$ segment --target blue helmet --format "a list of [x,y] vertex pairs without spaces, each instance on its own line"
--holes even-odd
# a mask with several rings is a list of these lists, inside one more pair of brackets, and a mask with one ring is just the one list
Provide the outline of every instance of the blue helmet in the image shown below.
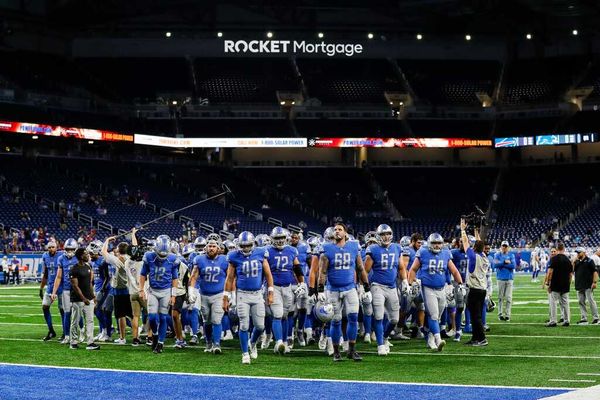
[[255,248],[255,237],[251,232],[247,231],[243,231],[238,237],[238,245],[241,251],[245,256],[249,256]]
[[272,244],[272,240],[271,239],[268,235],[264,234],[260,234],[255,236],[255,243],[257,247],[264,247],[268,246]]
[[271,230],[270,238],[271,236],[273,246],[278,249],[281,250],[287,245],[287,241],[289,234],[289,232],[285,229],[281,227],[274,227],[272,231]]
[[317,302],[314,308],[314,312],[317,318],[324,323],[326,323],[332,320],[334,315],[334,309],[332,304],[323,302]]
[[403,247],[407,247],[409,246],[411,241],[409,236],[403,236],[400,240],[400,246]]
[[376,232],[377,238],[380,245],[386,246],[393,242],[393,233],[392,229],[389,225],[385,224],[382,224],[377,227]]
[[444,240],[442,236],[438,233],[434,233],[430,234],[427,240],[429,250],[433,253],[437,253],[441,252],[442,249],[444,244]]
[[75,250],[79,247],[77,242],[76,240],[72,238],[68,238],[65,242],[63,247],[65,251],[66,256],[69,258],[73,257],[75,254]]
[[193,245],[188,243],[188,244],[185,245],[182,251],[182,255],[185,257],[188,257],[193,251],[194,253],[194,249]]
[[154,249],[154,251],[157,255],[159,258],[163,259],[167,257],[170,251],[170,247],[171,243],[167,235],[161,235],[157,237],[156,242]]
[[195,251],[199,252],[203,252],[206,245],[206,240],[204,237],[200,236],[195,239],[194,244]]
[[210,233],[206,238],[206,243],[208,243],[210,241],[216,242],[217,245],[220,246],[222,242],[221,236],[219,234],[215,233]]
[[223,243],[228,252],[236,250],[236,245],[233,241],[229,240],[227,240]]
[[309,247],[311,255],[312,253],[313,255],[318,247],[319,247],[320,243],[319,238],[317,237],[310,237],[309,239],[308,237],[307,243]]
[[174,254],[179,254],[180,252],[180,246],[178,242],[174,240],[171,240],[170,243],[169,248],[170,246],[170,252]]

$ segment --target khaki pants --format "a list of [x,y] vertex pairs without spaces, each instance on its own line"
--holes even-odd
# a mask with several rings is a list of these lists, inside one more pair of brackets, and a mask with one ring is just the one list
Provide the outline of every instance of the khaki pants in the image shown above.
[[70,332],[71,344],[77,344],[80,332],[79,321],[83,315],[85,322],[85,331],[87,344],[93,343],[94,339],[94,301],[90,301],[90,305],[87,305],[83,302],[75,302],[71,303],[71,311]]
[[581,320],[587,320],[588,314],[587,316],[586,301],[589,302],[593,320],[597,320],[599,318],[598,313],[598,308],[595,300],[593,296],[593,291],[590,287],[590,289],[582,290],[578,291],[578,297],[581,314]]
[[556,308],[559,303],[561,310],[561,314],[563,317],[565,322],[570,322],[569,296],[569,292],[563,293],[555,292],[551,292],[549,307],[550,307],[550,323],[557,323],[556,314]]
[[147,301],[140,298],[139,293],[134,293],[136,294],[130,294],[130,299],[133,317],[135,318],[139,318],[141,316],[141,312],[143,309],[147,309]]

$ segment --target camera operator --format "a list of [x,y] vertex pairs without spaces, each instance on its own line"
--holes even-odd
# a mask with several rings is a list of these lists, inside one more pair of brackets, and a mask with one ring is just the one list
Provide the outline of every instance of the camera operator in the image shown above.
[[501,244],[501,250],[497,252],[494,257],[494,265],[496,270],[498,285],[498,318],[502,321],[510,321],[513,285],[513,275],[516,265],[514,254],[509,253],[510,248],[508,241],[504,240]]
[[478,230],[474,228],[474,234],[476,241],[471,249],[469,239],[466,233],[466,223],[464,219],[461,219],[460,227],[461,229],[461,241],[468,258],[468,266],[467,285],[469,288],[469,294],[467,298],[467,307],[471,315],[472,332],[472,339],[466,344],[478,347],[487,346],[488,342],[485,335],[485,330],[482,318],[482,313],[484,308],[487,291],[488,281],[487,274],[490,268],[490,262],[487,256],[484,252],[485,243],[481,240]]

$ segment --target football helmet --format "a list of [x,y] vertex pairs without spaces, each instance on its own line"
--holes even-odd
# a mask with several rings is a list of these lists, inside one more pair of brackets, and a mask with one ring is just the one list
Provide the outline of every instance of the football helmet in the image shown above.
[[255,248],[255,237],[251,232],[247,231],[243,231],[238,237],[238,245],[241,251],[245,256],[249,256]]
[[194,242],[194,247],[195,251],[199,253],[203,252],[207,242],[205,238],[201,236],[200,236],[196,238]]
[[98,240],[94,240],[88,244],[87,248],[86,248],[89,253],[94,255],[98,255],[100,252],[102,248],[103,244],[102,242]]
[[179,254],[180,252],[180,246],[178,242],[174,240],[171,240],[169,246],[170,252],[174,254]]
[[427,240],[428,245],[428,249],[433,253],[438,253],[442,251],[444,243],[444,240],[442,236],[438,233],[434,233],[430,234]]
[[408,247],[410,244],[410,236],[403,236],[400,240],[400,246],[404,248],[404,247]]
[[328,227],[324,232],[323,237],[325,241],[330,243],[334,241],[335,239],[335,232],[333,227]]
[[159,258],[163,259],[167,257],[170,251],[170,245],[171,241],[169,240],[168,236],[164,235],[159,235],[161,236],[157,237],[156,244],[154,248],[154,252],[156,253]]
[[393,239],[393,233],[392,228],[388,225],[386,224],[382,224],[378,226],[376,231],[377,239],[380,245],[385,246],[386,246],[392,243]]
[[270,237],[272,240],[273,245],[276,249],[281,250],[287,245],[288,238],[289,236],[289,232],[285,229],[281,227],[274,227],[272,231],[271,232]]
[[317,318],[324,323],[331,321],[334,315],[334,309],[332,304],[326,302],[318,301],[314,307],[314,311]]
[[184,257],[188,257],[190,254],[194,252],[194,247],[193,245],[188,243],[183,247],[182,254]]
[[65,242],[63,247],[65,251],[65,253],[68,258],[72,258],[75,254],[75,250],[79,247],[76,240],[72,238],[68,238]]

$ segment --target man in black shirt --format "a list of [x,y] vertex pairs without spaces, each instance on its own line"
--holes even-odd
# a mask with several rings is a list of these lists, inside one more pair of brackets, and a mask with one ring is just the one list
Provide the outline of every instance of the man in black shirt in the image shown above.
[[564,253],[566,248],[562,242],[557,245],[557,255],[553,257],[551,263],[548,267],[547,277],[549,298],[550,310],[550,321],[545,325],[548,327],[557,327],[556,316],[556,309],[557,303],[560,303],[561,313],[564,317],[564,321],[562,326],[569,326],[570,322],[569,295],[570,285],[573,272],[573,268],[570,260]]
[[593,319],[592,324],[598,324],[599,319],[598,312],[598,308],[595,300],[593,296],[593,291],[596,287],[598,279],[598,274],[594,261],[587,256],[584,248],[579,247],[575,250],[577,254],[577,259],[574,264],[575,278],[575,288],[577,291],[581,315],[581,319],[578,323],[578,325],[588,325],[586,301],[589,302]]
[[79,336],[79,322],[83,315],[85,322],[87,345],[86,350],[95,350],[100,349],[98,345],[94,343],[94,337],[93,333],[94,327],[94,305],[95,297],[93,289],[93,272],[92,268],[88,263],[91,257],[85,248],[78,248],[75,253],[78,264],[72,267],[69,273],[72,288],[70,292],[70,299],[72,304],[71,325],[71,338],[70,349],[78,349],[77,339]]

